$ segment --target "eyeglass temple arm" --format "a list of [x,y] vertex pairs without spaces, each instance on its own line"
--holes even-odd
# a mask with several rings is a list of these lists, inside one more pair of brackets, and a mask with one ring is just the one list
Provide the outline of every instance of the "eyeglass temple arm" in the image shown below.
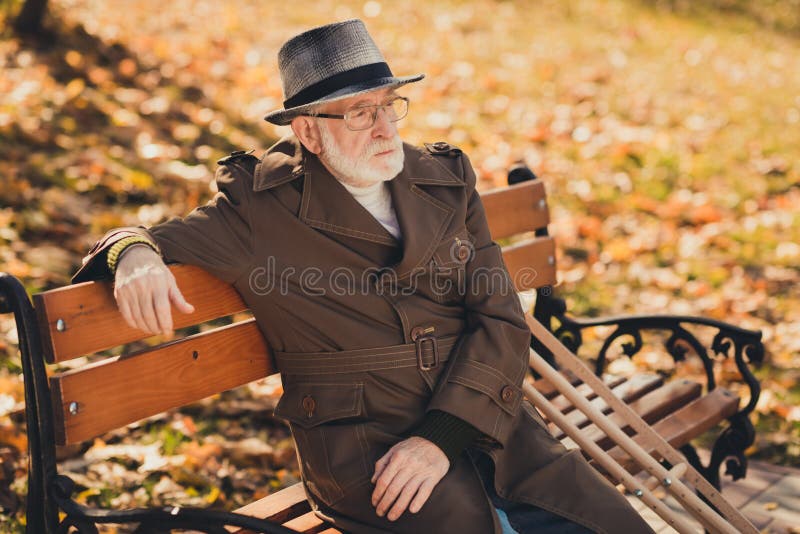
[[344,119],[345,115],[341,114],[337,114],[315,113],[308,113],[306,114],[302,114],[302,116],[316,117],[325,118],[340,119]]

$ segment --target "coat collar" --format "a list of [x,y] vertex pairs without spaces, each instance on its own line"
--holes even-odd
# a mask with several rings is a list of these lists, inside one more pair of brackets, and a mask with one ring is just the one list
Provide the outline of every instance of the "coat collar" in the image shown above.
[[[310,159],[318,161],[316,157],[305,150],[297,138],[292,134],[281,139],[269,148],[256,165],[253,189],[257,192],[284,184],[303,175]],[[443,172],[442,166],[437,163],[430,154],[410,145],[404,143],[405,158],[404,169],[401,174],[407,177],[408,182],[421,185],[458,186],[463,186],[464,182],[448,171]]]
[[[253,189],[259,191],[270,189],[304,176],[303,192],[298,216],[305,223],[320,230],[348,238],[350,244],[360,240],[395,247],[401,245],[327,170],[317,157],[305,150],[295,136],[287,136],[271,147],[256,166]],[[399,263],[393,267],[398,280],[410,276],[414,270],[425,267],[432,256],[435,247],[444,235],[455,210],[437,198],[434,190],[419,186],[464,187],[464,182],[453,174],[426,152],[404,143],[405,160],[403,171],[388,183],[402,235],[403,256]]]
[[269,148],[260,160],[255,169],[253,188],[255,192],[272,188],[297,178],[303,175],[303,151],[299,140],[293,136],[283,138]]

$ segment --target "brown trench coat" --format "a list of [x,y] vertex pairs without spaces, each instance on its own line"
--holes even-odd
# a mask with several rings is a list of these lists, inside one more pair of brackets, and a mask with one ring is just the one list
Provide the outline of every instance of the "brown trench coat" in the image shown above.
[[[434,327],[435,336],[459,336],[447,363],[427,372],[414,367],[311,377],[282,374],[285,391],[275,413],[291,423],[307,494],[319,511],[352,532],[458,532],[462,534],[500,532],[499,523],[469,455],[464,454],[450,469],[418,514],[405,513],[396,523],[377,516],[370,502],[373,463],[418,424],[427,410],[439,409],[465,420],[485,434],[477,446],[494,460],[496,492],[507,499],[535,504],[600,532],[652,532],[625,499],[575,451],[569,453],[549,435],[540,416],[523,397],[520,388],[525,372],[530,336],[498,246],[491,240],[472,167],[462,151],[441,143],[424,150],[405,145],[405,167],[389,184],[403,239],[401,243],[388,233],[294,137],[285,137],[259,159],[245,154],[222,161],[216,179],[220,194],[182,219],[176,218],[148,229],[128,227],[110,232],[93,248],[74,281],[105,276],[104,251],[115,241],[134,232],[156,240],[166,261],[198,265],[235,286],[252,311],[264,336],[275,351],[296,352],[338,351],[410,343],[413,327]],[[303,401],[308,395],[316,399],[312,416]],[[467,260],[455,250],[469,246]]]

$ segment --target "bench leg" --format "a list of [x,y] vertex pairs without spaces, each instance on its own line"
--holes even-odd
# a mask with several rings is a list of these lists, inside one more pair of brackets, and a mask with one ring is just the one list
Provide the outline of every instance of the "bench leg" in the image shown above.
[[41,348],[41,335],[39,331],[35,311],[24,287],[20,281],[9,274],[0,272],[0,313],[13,313],[19,340],[19,349],[23,375],[26,419],[28,442],[28,491],[26,511],[27,523],[26,528],[27,532],[48,533],[56,532],[59,524],[56,504],[46,490],[47,481],[53,477],[56,471],[56,457],[53,433],[52,412],[48,380]]

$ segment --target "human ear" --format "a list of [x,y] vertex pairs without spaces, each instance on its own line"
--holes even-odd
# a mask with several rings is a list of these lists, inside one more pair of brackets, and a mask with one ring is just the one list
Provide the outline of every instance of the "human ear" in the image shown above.
[[291,127],[295,135],[307,150],[314,154],[318,154],[322,151],[321,137],[318,126],[312,117],[304,116],[298,116],[293,119],[291,123]]

